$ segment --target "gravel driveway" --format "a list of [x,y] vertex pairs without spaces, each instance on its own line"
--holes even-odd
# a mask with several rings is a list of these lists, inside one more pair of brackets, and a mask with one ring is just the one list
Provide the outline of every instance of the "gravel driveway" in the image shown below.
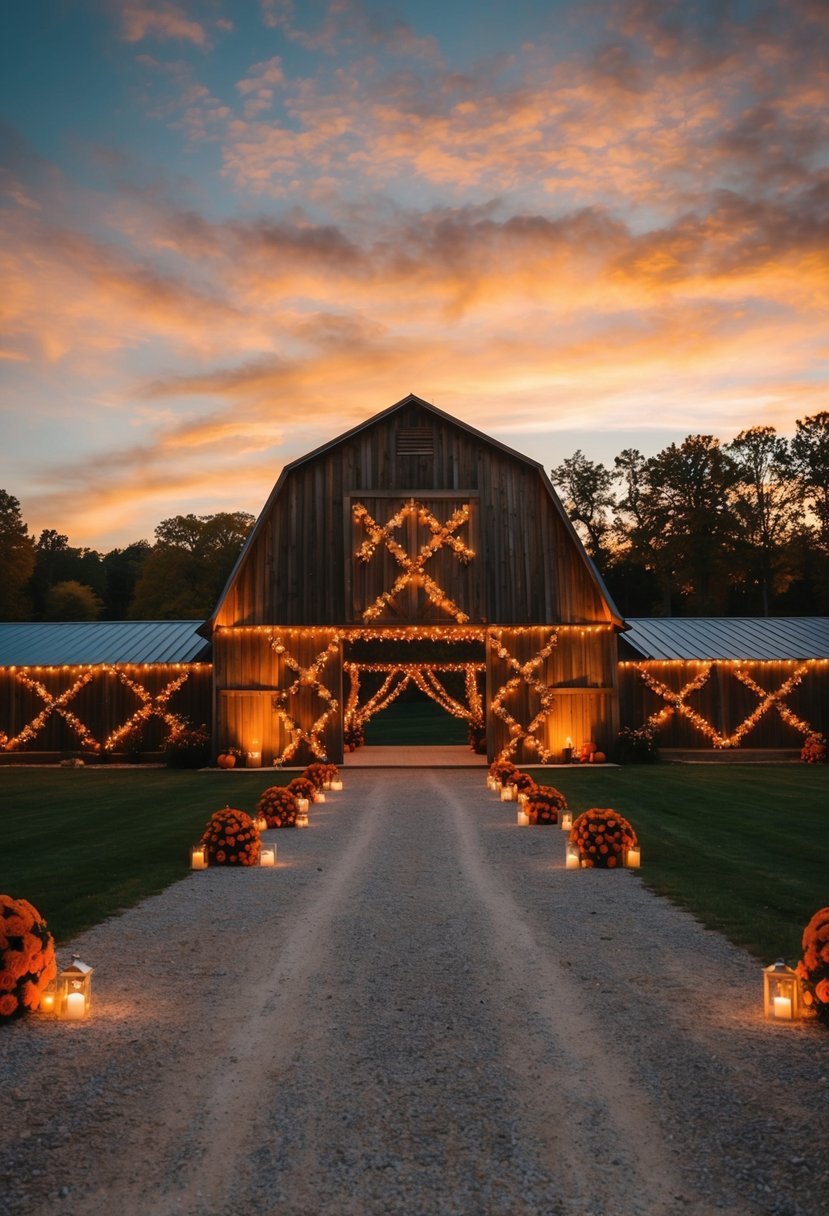
[[[444,1213],[633,1216],[669,1213],[817,1216],[829,1212],[829,1034],[813,1024],[773,1025],[761,1020],[761,970],[753,960],[643,888],[635,872],[564,871],[564,834],[553,828],[518,829],[511,805],[498,803],[474,769],[345,771],[346,789],[312,811],[311,829],[268,833],[279,845],[278,869],[191,873],[160,895],[72,943],[95,968],[95,1017],[79,1025],[31,1018],[0,1030],[0,1179],[8,1212],[219,1216],[271,1213],[287,1216]],[[221,803],[205,775],[206,813]]]

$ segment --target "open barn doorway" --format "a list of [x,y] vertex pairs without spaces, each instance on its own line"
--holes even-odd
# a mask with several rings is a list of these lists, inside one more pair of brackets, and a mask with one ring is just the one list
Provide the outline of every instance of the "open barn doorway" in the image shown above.
[[485,653],[483,640],[450,641],[436,631],[435,636],[358,638],[347,643],[344,650],[344,727],[345,763],[356,765],[433,762],[440,757],[446,763],[486,762],[485,693]]

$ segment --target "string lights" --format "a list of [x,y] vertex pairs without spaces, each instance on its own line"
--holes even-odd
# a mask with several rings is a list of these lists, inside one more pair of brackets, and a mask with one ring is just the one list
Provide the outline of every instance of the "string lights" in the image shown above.
[[72,685],[58,695],[52,695],[41,681],[30,676],[24,671],[18,669],[15,673],[17,681],[40,697],[44,704],[44,709],[26,726],[15,736],[5,742],[5,751],[12,751],[34,738],[43,728],[53,712],[61,717],[77,736],[81,745],[89,750],[99,751],[101,745],[91,734],[87,726],[71,711],[67,709],[68,703],[94,678],[95,669],[85,668]]
[[[510,738],[508,742],[495,759],[499,761],[509,760],[517,754],[519,744],[538,752],[542,763],[549,763],[553,758],[553,754],[540,739],[536,733],[550,715],[555,699],[553,690],[540,679],[536,673],[552,653],[558,643],[558,629],[553,630],[541,650],[531,659],[522,663],[511,654],[504,643],[502,629],[490,629],[489,635],[496,654],[515,674],[498,689],[491,703],[491,712],[500,718],[507,726]],[[522,683],[537,694],[540,704],[539,710],[525,727],[514,716],[505,704],[507,698],[520,687]]]
[[[336,630],[329,634],[329,643],[317,654],[310,666],[304,667],[288,651],[280,634],[274,634],[271,638],[271,645],[274,652],[296,677],[288,687],[277,691],[273,698],[274,713],[291,737],[280,755],[274,759],[274,764],[280,766],[295,755],[302,743],[306,743],[314,756],[321,761],[326,755],[322,736],[327,723],[338,712],[339,703],[321,679],[324,668],[331,658],[340,653],[340,636]],[[298,696],[302,689],[307,689],[321,699],[326,707],[308,729],[304,729],[288,709],[290,702]]]
[[[460,624],[468,623],[469,618],[424,569],[435,552],[448,547],[463,564],[468,564],[474,557],[474,551],[454,533],[469,521],[470,511],[468,503],[458,507],[442,525],[429,509],[411,498],[384,524],[379,524],[361,503],[354,504],[352,511],[354,522],[363,526],[367,536],[355,553],[355,559],[365,564],[371,561],[381,542],[402,569],[390,590],[383,593],[361,613],[366,622],[381,616],[405,588],[412,585],[421,587],[431,603],[454,618]],[[393,535],[412,516],[432,534],[413,557],[400,544]]]
[[124,723],[110,733],[104,744],[104,751],[111,751],[136,728],[144,726],[152,717],[157,717],[163,721],[168,729],[168,737],[174,737],[186,728],[185,720],[179,715],[171,713],[168,707],[169,700],[189,679],[190,672],[182,673],[169,682],[159,694],[153,697],[143,685],[134,680],[123,671],[114,667],[107,667],[106,670],[117,677],[121,683],[136,695],[142,703],[140,708]]
[[[350,676],[350,689],[345,712],[345,728],[363,728],[373,716],[384,710],[412,683],[423,693],[452,716],[476,724],[483,724],[483,712],[481,698],[477,686],[477,673],[485,671],[485,664],[463,663],[430,664],[416,663],[388,664],[344,663],[344,669]],[[464,673],[467,705],[463,705],[448,692],[438,677],[438,673]],[[378,689],[367,701],[359,705],[362,672],[385,673],[385,678]]]
[[731,734],[724,735],[699,713],[686,703],[688,697],[707,683],[714,668],[713,661],[703,664],[699,673],[678,691],[674,691],[653,675],[644,664],[634,664],[643,682],[653,692],[667,703],[647,719],[645,725],[653,729],[663,726],[674,713],[686,719],[718,749],[738,748],[745,737],[773,707],[786,724],[806,735],[814,729],[810,724],[796,715],[785,703],[785,699],[793,689],[799,685],[811,666],[809,662],[800,663],[776,691],[770,692],[760,686],[741,663],[733,661],[725,665],[742,684],[758,696],[759,703]]

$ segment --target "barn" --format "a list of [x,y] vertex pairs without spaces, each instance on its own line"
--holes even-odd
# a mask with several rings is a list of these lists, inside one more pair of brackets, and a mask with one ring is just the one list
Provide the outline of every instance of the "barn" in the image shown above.
[[624,624],[540,465],[411,394],[393,406],[285,468],[255,526],[208,625],[214,665],[214,733],[217,744],[260,754],[265,764],[296,762],[322,755],[341,762],[345,740],[409,681],[487,735],[489,756],[505,754],[523,763],[559,760],[568,739],[596,738],[609,744],[618,729],[616,634]]

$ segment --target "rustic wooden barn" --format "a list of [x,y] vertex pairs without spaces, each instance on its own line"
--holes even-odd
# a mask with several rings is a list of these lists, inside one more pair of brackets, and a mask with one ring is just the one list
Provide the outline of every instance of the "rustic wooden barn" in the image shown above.
[[829,618],[662,618],[658,619],[628,619],[628,630],[620,639],[620,714],[623,725],[635,728],[647,725],[656,731],[660,750],[667,755],[675,751],[799,750],[808,733],[829,733]]
[[[366,706],[355,686],[370,667],[390,677],[389,700],[402,680],[412,679],[452,712],[483,723],[490,757],[505,753],[523,762],[559,760],[567,740],[591,739],[608,748],[618,729],[616,633],[623,623],[565,513],[542,466],[412,395],[284,469],[239,559],[206,631],[213,643],[215,746],[241,748],[268,763],[302,762],[318,754],[342,761],[344,732],[361,722]],[[380,645],[386,659],[371,664],[354,661],[367,639]],[[449,671],[464,673],[468,693],[462,701],[446,688]],[[422,661],[422,645],[432,644],[430,663]]]
[[210,723],[212,668],[207,660],[209,646],[196,630],[202,622],[132,622],[0,623],[0,757],[6,761],[76,757],[92,760],[157,757],[171,732],[182,723]]

